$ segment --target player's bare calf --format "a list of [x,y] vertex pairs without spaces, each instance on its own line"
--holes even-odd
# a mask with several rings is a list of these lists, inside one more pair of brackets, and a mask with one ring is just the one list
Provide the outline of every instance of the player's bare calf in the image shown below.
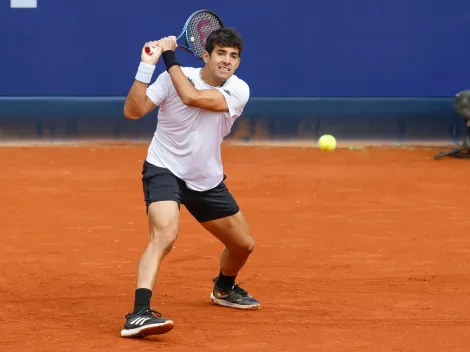
[[138,269],[137,288],[147,288],[151,290],[154,286],[157,279],[160,265],[163,260],[171,250],[175,241],[176,241],[179,229],[179,220],[180,214],[178,204],[173,201],[160,201],[149,204],[148,209],[148,221],[151,238],[141,258]]
[[251,235],[247,222],[241,211],[233,215],[202,223],[205,229],[211,233],[222,242],[225,246],[220,258],[220,271],[219,276],[214,279],[214,287],[209,298],[218,305],[239,309],[261,309],[261,304],[238,285],[235,285],[235,279],[253,251],[255,246],[255,242]]

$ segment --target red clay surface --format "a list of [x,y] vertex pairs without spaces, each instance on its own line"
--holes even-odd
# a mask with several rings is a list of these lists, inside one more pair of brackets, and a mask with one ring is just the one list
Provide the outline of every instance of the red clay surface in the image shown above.
[[119,337],[125,314],[132,309],[137,262],[148,240],[148,234],[141,185],[141,167],[147,146],[96,147],[32,147],[0,149],[1,224],[0,269],[0,351],[7,351],[243,351],[468,351],[470,347],[470,245],[469,186],[470,160],[432,159],[437,150],[373,149],[324,153],[316,149],[280,148],[224,147],[224,158],[228,184],[249,221],[257,247],[239,278],[245,288],[265,306],[259,311],[242,312],[212,305],[209,300],[213,277],[218,273],[218,257],[223,247],[183,210],[180,236],[164,265],[152,299],[153,308],[176,321],[174,330],[162,336],[130,340]]

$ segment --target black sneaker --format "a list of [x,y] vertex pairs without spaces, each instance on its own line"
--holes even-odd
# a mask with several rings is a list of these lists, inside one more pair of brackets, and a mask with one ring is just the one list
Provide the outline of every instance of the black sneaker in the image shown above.
[[248,294],[248,292],[243,289],[238,285],[234,285],[231,290],[227,291],[223,291],[217,287],[217,277],[213,280],[214,282],[214,288],[209,298],[216,304],[227,307],[238,309],[252,310],[261,309],[261,306],[259,302]]
[[150,335],[159,334],[163,334],[169,332],[174,326],[174,322],[169,319],[161,318],[162,316],[160,313],[150,309],[151,308],[146,308],[135,314],[126,314],[126,322],[121,332],[121,337],[144,337]]

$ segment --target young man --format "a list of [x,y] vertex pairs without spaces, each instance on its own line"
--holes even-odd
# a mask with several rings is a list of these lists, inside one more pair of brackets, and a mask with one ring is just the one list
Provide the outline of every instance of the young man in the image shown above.
[[[141,258],[138,268],[134,310],[126,316],[126,322],[120,335],[124,337],[134,337],[165,333],[173,328],[173,321],[162,317],[160,313],[150,309],[150,300],[162,261],[172,248],[179,230],[180,204],[184,205],[197,221],[225,245],[220,260],[219,275],[213,280],[214,284],[210,297],[215,304],[240,309],[259,309],[261,304],[235,283],[235,279],[254,248],[254,242],[245,219],[231,194],[224,183],[225,176],[221,159],[221,144],[224,137],[228,135],[234,122],[241,114],[249,98],[249,86],[234,74],[239,65],[243,43],[238,33],[232,29],[222,28],[212,33],[207,40],[203,59],[205,63],[204,68],[180,67],[175,55],[176,37],[167,37],[147,44],[157,49],[152,55],[147,55],[142,49],[141,61],[135,80],[127,96],[124,108],[125,117],[136,120],[159,106],[158,123],[143,166],[143,187],[151,238]],[[152,85],[148,86],[160,55],[164,60],[166,69]]]

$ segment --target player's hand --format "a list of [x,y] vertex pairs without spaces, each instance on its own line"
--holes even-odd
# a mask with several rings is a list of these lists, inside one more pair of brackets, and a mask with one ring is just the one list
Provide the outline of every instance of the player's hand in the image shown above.
[[[152,65],[156,65],[161,55],[162,51],[160,44],[160,41],[150,41],[152,42],[147,42],[142,49],[141,60],[143,62]],[[145,47],[148,45],[153,48],[157,48],[156,49],[151,55],[148,55],[145,51]]]
[[175,36],[171,36],[167,37],[160,39],[160,44],[162,52],[167,51],[165,50],[170,50],[174,51],[175,50],[177,45]]

